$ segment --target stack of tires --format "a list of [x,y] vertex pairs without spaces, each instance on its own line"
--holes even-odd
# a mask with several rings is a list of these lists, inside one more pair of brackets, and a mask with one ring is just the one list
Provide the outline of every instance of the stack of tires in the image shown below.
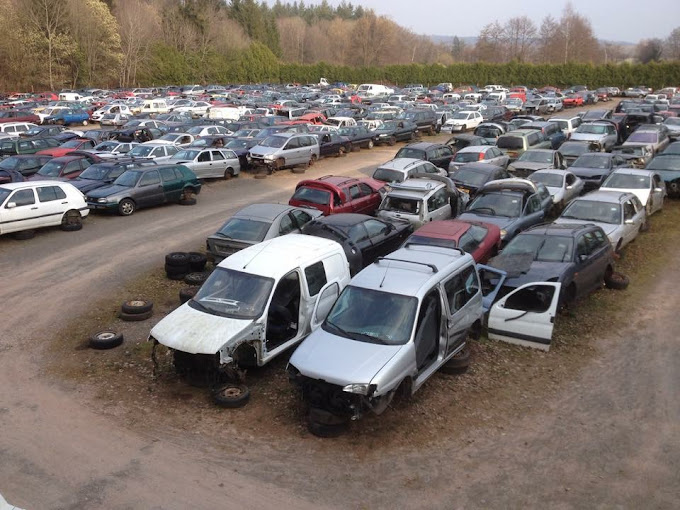
[[153,313],[153,302],[149,300],[138,299],[134,299],[123,302],[121,306],[121,310],[118,317],[125,321],[142,321],[151,317]]
[[196,252],[173,252],[166,255],[165,260],[165,270],[168,278],[174,280],[184,280],[188,274],[203,271],[208,260],[204,254]]

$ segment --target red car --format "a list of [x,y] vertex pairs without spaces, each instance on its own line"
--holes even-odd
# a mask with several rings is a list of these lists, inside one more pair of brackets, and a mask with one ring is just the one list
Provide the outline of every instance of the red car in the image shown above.
[[383,182],[368,178],[353,178],[338,176],[327,176],[314,180],[303,180],[297,184],[295,192],[288,205],[314,208],[321,211],[323,215],[328,215],[342,213],[356,213],[372,215],[378,208],[386,191]]
[[563,105],[565,107],[574,107],[583,105],[583,97],[577,94],[570,94],[562,99]]
[[65,157],[54,158],[47,162],[39,171],[27,179],[31,181],[38,180],[69,180],[78,177],[85,169],[91,165],[90,161],[84,157],[80,156],[63,156]]
[[32,113],[25,110],[13,109],[7,109],[0,112],[0,123],[17,122],[28,122],[36,124],[40,124],[40,118],[36,115]]
[[48,155],[56,158],[64,156],[72,151],[81,150],[88,150],[93,148],[95,144],[93,140],[77,138],[76,139],[72,139],[64,143],[58,147],[47,149],[40,151],[36,154],[44,155]]
[[473,221],[465,221],[453,219],[428,222],[419,228],[407,239],[405,243],[424,244],[452,248],[459,248],[471,254],[477,263],[485,263],[499,252],[501,243],[500,230],[498,226],[488,223]]

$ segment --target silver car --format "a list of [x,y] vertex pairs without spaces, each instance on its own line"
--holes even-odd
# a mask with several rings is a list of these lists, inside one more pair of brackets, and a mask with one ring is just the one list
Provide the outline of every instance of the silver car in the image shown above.
[[617,144],[618,136],[615,124],[609,122],[587,122],[580,125],[572,135],[570,141],[584,141],[598,144],[601,150],[605,151],[609,151]]
[[319,159],[320,151],[318,138],[312,134],[286,133],[279,133],[268,137],[248,151],[248,160],[254,166],[264,166],[274,170],[301,165],[312,165]]
[[226,149],[209,148],[205,149],[191,148],[186,148],[174,154],[169,162],[184,165],[191,169],[199,179],[210,178],[221,178],[228,179],[239,175],[240,171],[240,166],[239,159],[234,151]]
[[536,183],[541,183],[545,185],[551,195],[555,210],[559,212],[572,200],[577,197],[583,192],[585,182],[571,172],[567,171],[551,169],[539,170],[530,175],[529,179]]
[[449,172],[453,172],[466,163],[476,162],[492,164],[503,168],[507,168],[510,159],[508,155],[503,153],[500,149],[492,145],[477,145],[475,146],[469,146],[459,150],[455,155],[449,166]]
[[152,141],[136,145],[126,154],[130,157],[153,159],[158,162],[167,162],[178,150],[174,145],[164,144],[157,144]]
[[635,239],[640,231],[644,230],[647,219],[645,208],[639,199],[633,193],[598,190],[573,200],[564,210],[555,223],[591,223],[600,226],[606,233],[612,246],[616,252],[620,252],[624,247]]

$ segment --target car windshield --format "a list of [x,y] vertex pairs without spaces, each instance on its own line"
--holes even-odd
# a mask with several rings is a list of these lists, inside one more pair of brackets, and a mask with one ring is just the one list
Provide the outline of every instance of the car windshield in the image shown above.
[[230,140],[225,146],[225,148],[232,149],[246,149],[248,145],[249,142],[245,140]]
[[81,173],[79,177],[82,179],[95,180],[100,180],[104,179],[108,175],[110,167],[102,165],[95,164],[90,166]]
[[658,140],[658,134],[653,132],[645,131],[640,132],[635,132],[630,135],[626,141],[626,142],[649,143],[656,143]]
[[646,169],[651,170],[680,170],[680,155],[661,155],[656,157],[647,165]]
[[501,133],[500,129],[490,127],[480,126],[475,131],[475,135],[482,137],[489,138],[497,138]]
[[512,255],[525,254],[533,254],[533,261],[552,262],[567,262],[571,260],[573,245],[573,240],[569,237],[545,235],[521,234],[514,239],[503,249],[502,256],[504,257]]
[[138,145],[131,149],[128,153],[129,156],[134,157],[145,157],[149,156],[154,147],[142,145]]
[[19,162],[18,158],[11,157],[1,160],[0,161],[0,168],[7,170],[9,170],[13,169],[18,166]]
[[330,203],[331,193],[328,191],[304,186],[297,188],[291,200],[295,200],[322,205],[329,205]]
[[352,286],[345,288],[328,315],[322,327],[327,332],[357,341],[390,345],[402,345],[407,343],[410,339],[418,303],[415,297],[395,294]]
[[613,173],[606,179],[602,185],[603,188],[639,189],[650,189],[650,176],[628,174],[624,173]]
[[579,143],[575,142],[573,143],[565,143],[558,149],[560,153],[566,156],[579,156],[584,153],[589,151],[589,147],[587,143]]
[[537,183],[541,183],[548,187],[562,187],[564,176],[563,174],[546,173],[540,172],[535,172],[529,177],[532,181]]
[[676,126],[680,126],[680,118],[674,117],[670,117],[672,118],[667,118],[664,122],[664,124],[669,125]]
[[60,148],[77,148],[81,145],[82,141],[78,140],[69,140],[71,141],[66,142],[61,145],[60,144]]
[[468,185],[478,187],[485,183],[488,177],[487,173],[480,172],[470,169],[461,168],[452,175],[453,180],[457,183],[461,183],[463,185]]
[[425,155],[423,150],[415,149],[409,147],[405,147],[400,149],[397,153],[395,157],[398,158],[426,159],[424,157]]
[[577,133],[592,134],[606,134],[607,131],[605,126],[593,124],[583,124],[577,128]]
[[274,284],[274,279],[225,268],[218,267],[209,277],[189,303],[192,308],[217,316],[238,319],[255,319],[261,316],[271,294]]
[[431,237],[424,235],[419,235],[413,234],[407,239],[407,243],[412,243],[422,245],[436,246],[440,247],[449,248],[456,248],[457,244],[456,240],[448,238]]
[[605,169],[610,168],[610,159],[608,155],[599,154],[595,153],[591,153],[587,154],[584,154],[578,157],[573,163],[573,167],[578,168]]
[[282,148],[288,139],[288,138],[277,136],[270,136],[265,139],[259,143],[260,146],[265,147],[276,148]]
[[527,151],[519,157],[517,161],[523,162],[542,163],[550,164],[553,160],[553,156],[552,152],[536,151]]
[[416,199],[393,196],[387,196],[380,208],[381,210],[394,211],[409,214],[420,214],[420,201]]
[[621,206],[617,203],[604,202],[584,199],[579,199],[571,202],[564,211],[560,217],[564,219],[574,219],[586,221],[600,222],[614,224],[621,224]]
[[119,144],[117,142],[107,141],[101,143],[100,143],[94,147],[94,150],[105,152],[109,152],[114,150],[118,145]]
[[469,116],[469,112],[457,112],[453,114],[452,119],[461,120],[467,120]]
[[205,128],[201,126],[196,126],[189,128],[187,131],[187,133],[194,135],[200,134]]
[[481,154],[475,151],[460,151],[454,156],[454,161],[460,163],[466,163],[479,161]]
[[522,203],[521,198],[518,194],[496,193],[485,193],[475,198],[466,211],[487,215],[510,217],[517,217],[520,215]]
[[377,168],[373,175],[373,179],[381,181],[390,183],[397,182],[402,182],[404,179],[404,173],[396,170],[385,168]]
[[171,143],[175,143],[178,138],[180,138],[180,135],[172,134],[165,134],[159,138],[159,140],[173,142]]
[[140,179],[142,172],[129,170],[120,175],[112,184],[129,187],[134,187]]
[[513,136],[500,136],[497,140],[496,144],[498,148],[503,149],[508,149],[513,150],[522,149],[524,145],[523,137]]
[[170,159],[183,160],[194,160],[201,152],[197,150],[190,150],[181,150],[173,155]]
[[37,174],[41,176],[58,177],[64,165],[64,163],[50,161],[43,165],[37,173]]
[[0,188],[0,204],[4,203],[4,202],[9,195],[11,194],[11,190],[4,188]]
[[216,233],[216,235],[224,238],[238,240],[259,242],[263,240],[271,225],[271,223],[261,221],[257,221],[245,218],[230,218]]
[[24,136],[25,135],[29,137],[34,136],[41,134],[42,130],[42,128],[38,127],[34,127],[24,132]]

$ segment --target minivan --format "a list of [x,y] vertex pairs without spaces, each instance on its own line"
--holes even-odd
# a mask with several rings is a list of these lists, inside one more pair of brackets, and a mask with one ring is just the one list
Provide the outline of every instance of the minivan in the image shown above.
[[496,144],[499,149],[510,157],[511,162],[515,160],[527,150],[536,148],[551,149],[552,147],[551,141],[545,138],[541,131],[531,130],[526,131],[516,130],[507,133],[498,137]]
[[311,134],[285,133],[278,133],[265,139],[251,149],[248,154],[248,160],[252,166],[266,166],[270,171],[293,167],[297,165],[312,165],[318,160],[320,153],[319,141],[317,137]]

